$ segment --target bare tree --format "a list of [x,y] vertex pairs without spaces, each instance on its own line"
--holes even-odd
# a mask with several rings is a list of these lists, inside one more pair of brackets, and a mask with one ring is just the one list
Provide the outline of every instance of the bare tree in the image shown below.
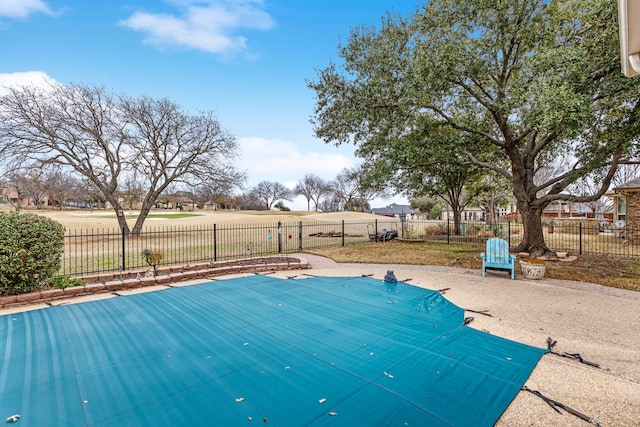
[[269,181],[262,181],[250,190],[250,194],[260,201],[267,210],[271,210],[276,202],[286,200],[291,202],[292,196],[292,192],[281,183]]
[[340,198],[334,193],[330,193],[330,194],[323,198],[320,202],[320,209],[324,212],[337,212],[342,210],[342,202]]
[[372,171],[366,170],[361,166],[357,166],[352,168],[344,168],[337,176],[335,180],[329,183],[330,192],[331,190],[340,202],[344,210],[348,211],[352,211],[356,210],[363,211],[369,206],[369,201],[377,196],[386,194],[384,189],[380,190],[372,178],[373,174]]
[[40,209],[50,193],[50,184],[49,177],[45,170],[32,167],[25,170],[19,171],[15,171],[9,175],[9,185],[12,190],[16,192],[18,197],[16,202],[11,203],[16,210],[20,210],[23,199],[28,199],[31,205],[35,206],[37,210]]
[[315,206],[315,210],[318,211],[319,204],[322,197],[330,193],[331,190],[329,184],[319,177],[312,174],[306,174],[302,180],[298,182],[294,190],[294,194],[300,195],[304,196],[307,201],[308,206],[307,210],[310,211],[310,202],[313,201]]
[[56,164],[73,168],[95,186],[103,198],[114,208],[120,227],[130,232],[121,204],[120,195],[124,173],[134,171],[143,182],[146,191],[138,218],[131,232],[135,234],[140,232],[145,220],[157,197],[173,182],[188,182],[195,185],[200,182],[240,183],[245,176],[236,171],[231,162],[236,157],[237,145],[235,138],[221,127],[212,112],[188,114],[168,99],[117,97],[98,87],[52,85],[45,90],[33,87],[21,87],[9,89],[8,93],[0,98],[0,140],[14,166]]
[[612,180],[612,187],[616,187],[621,186],[631,180],[640,177],[640,164],[625,164],[619,166]]
[[145,192],[143,184],[136,176],[136,174],[129,174],[124,177],[120,186],[119,194],[119,198],[124,205],[131,211],[141,202]]
[[69,200],[74,199],[76,202],[82,199],[83,195],[85,192],[81,181],[73,170],[65,170],[60,167],[54,167],[52,171],[49,172],[49,179],[50,199],[57,200],[59,210],[61,210],[65,208]]
[[224,183],[217,182],[203,182],[196,185],[192,186],[192,191],[197,202],[201,205],[203,205],[208,202],[213,202],[222,207],[227,208],[237,205],[233,192],[234,188],[234,183],[230,182]]
[[106,201],[103,195],[94,183],[88,179],[85,178],[82,183],[81,188],[82,199],[84,207],[88,207],[100,209],[106,209]]
[[492,225],[498,223],[499,213],[499,209],[507,205],[509,201],[514,199],[510,193],[509,182],[500,175],[490,172],[482,176],[478,185],[479,191],[476,200],[477,204],[483,209],[486,214],[486,222]]
[[[23,180],[14,174],[6,173],[7,179],[5,183],[6,189],[8,191],[8,195],[6,197],[7,203],[13,207],[17,211],[21,211],[21,199],[27,197],[26,191],[22,186]],[[14,194],[16,197],[12,197]]]
[[252,192],[244,193],[238,196],[237,197],[237,205],[241,207],[241,209],[248,210],[259,210],[263,208],[263,202],[258,199],[257,195]]
[[356,178],[357,168],[344,168],[337,176],[335,180],[331,184],[332,190],[337,197],[341,202],[345,211],[353,211],[354,200],[357,196],[359,191],[359,183]]

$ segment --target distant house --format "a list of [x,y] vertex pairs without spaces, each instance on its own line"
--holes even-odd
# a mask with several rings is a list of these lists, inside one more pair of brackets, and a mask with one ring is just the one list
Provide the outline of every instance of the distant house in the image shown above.
[[629,227],[640,227],[640,177],[637,177],[613,189],[615,193],[607,195],[614,200],[613,217],[614,221],[624,221]]
[[612,219],[612,212],[610,211],[603,212],[599,211],[594,212],[593,207],[587,204],[583,203],[563,201],[559,201],[552,203],[544,209],[542,216],[546,218],[574,218],[579,217],[588,218],[603,219],[611,221]]
[[384,216],[396,218],[401,218],[403,217],[408,218],[412,218],[416,215],[414,210],[408,205],[399,205],[394,203],[386,207],[380,208],[374,208],[370,210],[364,211],[367,213]]
[[203,209],[206,210],[211,210],[216,211],[214,210],[219,210],[220,208],[219,204],[211,200],[209,200],[203,204]]
[[[485,221],[485,214],[484,210],[478,207],[466,207],[461,213],[461,221]],[[449,220],[453,221],[454,219],[453,211],[449,208],[446,208],[441,211],[441,220],[445,221]]]
[[[20,195],[16,189],[12,187],[2,187],[0,190],[0,204],[6,205],[7,204],[13,205],[15,207],[23,208],[32,209],[36,208],[31,197],[24,195]],[[49,205],[49,198],[45,195],[40,201],[40,207]]]

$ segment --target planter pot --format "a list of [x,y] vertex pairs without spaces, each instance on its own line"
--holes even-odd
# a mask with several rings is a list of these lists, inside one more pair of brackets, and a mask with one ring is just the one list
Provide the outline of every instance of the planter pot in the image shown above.
[[544,261],[534,260],[525,261],[521,260],[520,264],[523,275],[526,279],[535,279],[533,280],[543,279],[546,267],[546,263]]

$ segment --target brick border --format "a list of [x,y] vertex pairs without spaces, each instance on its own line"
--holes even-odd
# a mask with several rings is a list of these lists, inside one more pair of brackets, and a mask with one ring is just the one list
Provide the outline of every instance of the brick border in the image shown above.
[[[0,308],[5,308],[40,303],[48,303],[52,301],[65,298],[114,292],[120,290],[175,283],[196,279],[206,279],[224,275],[244,273],[253,273],[307,269],[312,268],[305,258],[286,256],[288,257],[278,257],[276,262],[273,262],[274,258],[249,258],[237,260],[197,264],[193,265],[164,267],[158,269],[158,275],[154,277],[146,277],[146,270],[128,272],[122,275],[122,280],[119,274],[102,274],[79,278],[85,282],[84,286],[79,286],[62,289],[50,289],[17,295],[0,297]],[[282,262],[284,258],[288,262]]]

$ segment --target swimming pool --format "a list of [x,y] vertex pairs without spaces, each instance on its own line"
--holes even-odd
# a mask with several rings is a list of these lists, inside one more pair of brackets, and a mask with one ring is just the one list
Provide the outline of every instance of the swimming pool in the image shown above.
[[494,424],[521,388],[545,350],[517,343],[463,326],[464,311],[436,292],[401,283],[392,284],[368,277],[313,277],[296,280],[257,275],[140,294],[0,316],[0,406],[7,416],[20,413],[19,425],[48,426],[227,426],[268,424],[277,426],[332,425],[488,426]]

